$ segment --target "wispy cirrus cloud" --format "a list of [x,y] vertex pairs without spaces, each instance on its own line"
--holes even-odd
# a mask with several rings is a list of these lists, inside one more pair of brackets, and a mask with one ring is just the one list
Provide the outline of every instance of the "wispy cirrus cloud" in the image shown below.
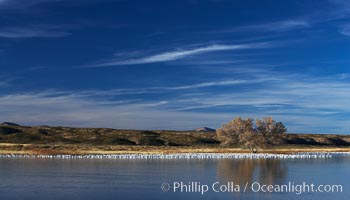
[[1,81],[0,82],[0,87],[7,86],[9,84],[7,82]]
[[[0,120],[14,121],[19,123],[40,125],[44,124],[55,125],[84,126],[141,129],[191,129],[201,126],[219,127],[221,123],[230,120],[233,116],[253,117],[257,118],[263,116],[270,115],[279,120],[283,121],[291,132],[304,132],[331,133],[329,132],[344,133],[350,131],[347,127],[349,121],[343,120],[343,115],[350,112],[350,108],[347,101],[350,97],[349,82],[344,82],[335,77],[323,79],[296,75],[281,76],[269,72],[265,81],[261,83],[251,83],[258,85],[264,84],[264,87],[257,87],[248,91],[235,92],[234,88],[228,88],[211,96],[207,89],[193,93],[190,87],[180,86],[167,88],[184,90],[176,94],[176,98],[172,97],[137,99],[130,99],[118,100],[118,98],[104,98],[108,95],[116,95],[109,91],[80,91],[62,91],[50,91],[38,93],[19,93],[0,96]],[[223,87],[227,84],[236,84],[233,82],[209,82],[196,85],[203,88],[213,86]]]
[[214,32],[228,33],[233,32],[253,32],[251,31],[258,32],[282,32],[289,31],[297,29],[307,28],[307,27],[311,26],[311,24],[308,20],[304,19],[296,19],[294,20],[286,20],[271,22],[269,22],[257,24],[248,25],[236,27],[224,29],[223,30],[215,31]]
[[183,59],[191,56],[208,53],[212,52],[227,51],[244,49],[248,49],[265,48],[269,46],[269,43],[254,43],[250,44],[239,44],[235,45],[231,44],[217,44],[185,50],[179,50],[160,53],[153,55],[144,57],[129,59],[110,61],[88,66],[89,67],[104,67],[111,66],[128,65],[132,65],[145,64],[172,61]]
[[6,87],[10,86],[12,81],[16,79],[17,78],[12,77],[14,78],[10,78],[6,77],[0,75],[0,87]]
[[340,73],[342,74],[338,74],[339,79],[343,80],[346,79],[350,79],[350,73]]
[[221,81],[205,82],[195,84],[178,86],[172,87],[165,87],[162,89],[173,90],[181,90],[194,89],[210,87],[229,86],[239,85],[246,84],[254,84],[264,82],[269,80],[273,80],[275,78],[257,78],[253,80],[244,79],[226,80]]
[[349,133],[350,131],[346,123],[337,123],[350,113],[350,108],[347,101],[350,97],[350,82],[340,79],[336,76],[329,78],[318,78],[306,76],[293,75],[279,77],[281,80],[268,81],[264,82],[262,88],[257,87],[248,91],[241,92],[237,92],[233,89],[227,89],[214,95],[193,93],[182,100],[185,103],[175,109],[184,112],[207,112],[209,111],[229,113],[233,111],[238,113],[243,116],[257,116],[270,115],[283,121],[289,126],[289,130],[293,132],[314,132],[329,133],[333,131],[340,133]]
[[341,26],[340,25],[338,32],[343,35],[348,36],[350,36],[350,24],[346,24]]
[[[292,77],[294,80],[290,78],[285,78],[277,79],[272,82],[266,80],[265,87],[252,90],[248,92],[232,93],[230,94],[226,93],[218,94],[214,96],[203,99],[198,104],[199,108],[220,106],[225,105],[248,105],[256,107],[264,107],[267,105],[291,105],[292,107],[304,109],[304,111],[308,109],[312,109],[321,111],[323,109],[336,110],[339,112],[350,112],[350,108],[346,100],[346,99],[350,98],[350,83],[346,81],[340,80],[336,77],[331,79],[324,79],[306,78],[310,80],[306,80],[304,78]],[[195,109],[195,107],[182,109],[182,110]],[[274,84],[267,85],[268,81]]]
[[287,20],[283,21],[273,22],[270,23],[260,24],[242,27],[239,29],[244,30],[251,30],[270,31],[276,31],[280,32],[287,31],[295,29],[305,28],[310,26],[310,24],[308,21],[304,20]]
[[53,94],[47,93],[38,93],[16,94],[0,96],[0,108],[2,111],[0,114],[0,121],[14,121],[22,124],[35,125],[60,125],[86,127],[106,127],[117,128],[140,129],[191,129],[194,127],[208,125],[213,127],[214,124],[211,119],[220,117],[223,114],[212,114],[184,113],[160,108],[168,101],[134,102],[104,101],[96,100],[82,97],[78,95],[73,95],[53,92]]
[[[278,78],[267,77],[265,78],[255,78],[254,80],[244,79],[236,79],[217,81],[213,81],[196,83],[184,85],[175,86],[159,87],[137,88],[123,89],[115,89],[103,91],[98,91],[94,90],[88,91],[77,91],[73,93],[83,97],[94,96],[110,96],[131,95],[140,94],[163,93],[170,93],[176,91],[183,91],[197,89],[204,89],[210,87],[214,87],[235,86],[242,85],[255,84],[264,82],[268,81],[279,80]],[[68,93],[63,93],[66,94]]]
[[64,30],[62,26],[41,25],[31,25],[33,26],[21,27],[4,27],[0,29],[0,37],[7,38],[13,38],[11,39],[18,38],[51,38],[64,37],[70,35],[70,33],[65,30]]
[[181,86],[171,87],[166,88],[166,89],[177,90],[194,89],[199,88],[210,87],[217,86],[221,86],[236,85],[249,83],[249,81],[247,80],[227,80],[225,81],[207,82],[200,83],[191,85],[185,85]]

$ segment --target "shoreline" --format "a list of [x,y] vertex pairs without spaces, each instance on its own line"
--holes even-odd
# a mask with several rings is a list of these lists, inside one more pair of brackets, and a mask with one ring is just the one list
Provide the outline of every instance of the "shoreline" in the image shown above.
[[331,158],[335,156],[350,156],[350,152],[302,152],[304,153],[286,154],[264,153],[183,153],[161,154],[140,154],[87,154],[83,155],[61,154],[52,155],[46,154],[31,154],[0,154],[0,158],[32,158],[55,159],[141,159],[162,160],[185,159],[189,160],[218,159],[310,159]]
[[121,155],[133,157],[177,157],[177,155],[182,155],[182,157],[196,157],[194,156],[204,157],[203,155],[210,157],[240,157],[248,155],[251,157],[270,157],[276,155],[280,157],[287,156],[291,157],[295,156],[315,154],[319,155],[324,154],[350,154],[350,147],[344,147],[300,146],[277,146],[273,148],[261,149],[256,153],[253,154],[246,149],[235,147],[237,148],[227,148],[218,146],[214,147],[204,146],[176,146],[178,147],[170,146],[138,146],[116,145],[90,145],[82,144],[78,145],[68,144],[24,144],[0,143],[0,157],[19,156],[43,157],[48,156],[54,157],[64,155],[71,156],[90,157],[88,156],[105,157],[111,156],[114,157],[122,157]]
[[[181,147],[159,146],[127,146],[119,145],[115,146],[103,145],[99,146],[93,145],[69,145],[65,144],[53,145],[29,144],[8,144],[0,143],[0,155],[9,154],[38,155],[92,155],[96,154],[100,155],[123,154],[164,154],[187,153],[252,153],[248,150],[243,148],[234,147],[230,148],[226,147],[215,147],[191,146]],[[265,149],[259,149],[258,154],[268,153],[275,154],[294,154],[311,152],[316,153],[348,152],[350,152],[350,147],[325,147],[315,146],[311,147],[285,146]]]

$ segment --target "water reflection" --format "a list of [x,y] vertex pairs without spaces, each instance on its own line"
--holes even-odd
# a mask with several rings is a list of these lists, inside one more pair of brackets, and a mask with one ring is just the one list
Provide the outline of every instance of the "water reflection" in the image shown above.
[[217,169],[217,177],[220,182],[232,182],[236,185],[244,185],[248,182],[251,183],[257,181],[262,184],[280,184],[284,182],[286,178],[288,169],[286,165],[283,161],[276,159],[227,159],[219,161]]

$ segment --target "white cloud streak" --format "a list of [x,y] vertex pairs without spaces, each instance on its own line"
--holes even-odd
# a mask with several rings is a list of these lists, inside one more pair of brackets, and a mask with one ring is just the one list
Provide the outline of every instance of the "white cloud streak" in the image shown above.
[[162,89],[173,90],[180,90],[193,89],[209,87],[228,86],[238,85],[247,84],[254,84],[264,82],[270,80],[274,80],[274,78],[270,78],[266,77],[268,78],[257,78],[253,80],[242,79],[230,80],[219,81],[209,82],[205,82],[196,84],[179,86],[173,87],[165,87]]
[[86,127],[108,127],[117,128],[140,129],[191,129],[194,127],[208,125],[213,126],[214,124],[212,120],[222,116],[219,114],[213,114],[183,113],[175,111],[161,109],[158,107],[167,103],[166,101],[162,101],[147,103],[138,103],[116,104],[112,102],[106,103],[101,103],[97,100],[90,100],[73,95],[50,96],[48,92],[45,94],[20,94],[4,96],[0,98],[0,108],[2,111],[0,114],[0,120],[5,121],[12,121],[24,124],[35,125],[60,125]]
[[5,82],[1,82],[0,80],[0,87],[6,86],[8,84]]
[[243,26],[235,27],[227,29],[216,31],[213,32],[217,32],[226,33],[235,32],[246,32],[250,31],[265,32],[283,32],[290,31],[298,29],[307,28],[311,25],[309,21],[307,20],[286,20],[282,21],[270,22],[267,23],[255,24]]
[[20,27],[4,27],[0,29],[0,37],[7,38],[51,38],[64,37],[70,35],[70,33],[66,31],[56,28],[58,27],[40,25],[40,26]]
[[[83,91],[69,92],[51,91],[39,93],[16,94],[0,96],[0,121],[11,121],[31,125],[40,125],[44,124],[55,125],[142,129],[191,129],[202,126],[218,127],[235,116],[250,117],[258,118],[269,114],[278,120],[285,122],[291,132],[350,133],[349,120],[343,117],[350,115],[350,106],[348,100],[350,96],[350,81],[342,79],[337,75],[321,78],[304,75],[285,75],[267,71],[257,76],[246,79],[228,80],[207,82],[169,87],[157,87],[138,89],[119,89],[107,91]],[[162,94],[169,92],[171,97],[158,98],[146,97],[144,99],[132,99],[127,94],[158,92]],[[246,84],[254,84],[239,92],[233,87],[221,88],[213,94],[206,87],[244,86]],[[126,95],[120,100],[110,100],[119,99],[117,95]]]
[[244,44],[236,45],[216,44],[212,45],[188,50],[180,50],[161,53],[155,55],[144,57],[132,59],[120,60],[115,61],[105,62],[99,64],[88,66],[89,67],[104,67],[109,66],[130,65],[145,64],[172,61],[183,59],[188,57],[191,56],[208,53],[211,52],[226,51],[244,49],[248,49],[265,48],[269,46],[269,44],[267,43],[257,43],[253,44]]
[[[97,96],[107,96],[128,95],[141,94],[160,93],[173,92],[179,90],[184,90],[182,91],[211,87],[230,86],[241,85],[261,83],[263,82],[276,80],[280,80],[281,79],[270,77],[266,77],[264,78],[255,78],[254,80],[242,79],[224,80],[220,81],[204,82],[185,85],[176,86],[160,87],[138,88],[136,89],[117,89],[102,91],[97,91],[93,90],[89,91],[85,91],[75,92],[74,94],[82,97]],[[68,93],[64,93],[62,94],[66,94]]]
[[258,107],[268,105],[289,105],[297,108],[307,110],[307,109],[320,110],[324,109],[337,110],[341,112],[350,112],[350,106],[348,102],[350,98],[350,83],[346,82],[341,82],[334,80],[320,80],[308,78],[310,80],[305,80],[295,77],[295,80],[286,79],[274,80],[274,84],[258,89],[253,89],[247,92],[217,94],[214,96],[208,97],[204,99],[200,99],[200,102],[196,102],[197,105],[183,108],[180,110],[190,110],[198,108],[205,108],[228,105],[238,105],[236,106],[244,105]]
[[283,21],[268,23],[264,24],[241,27],[244,30],[251,30],[270,31],[276,31],[280,32],[293,30],[295,29],[306,28],[310,26],[309,22],[305,20],[285,20],[287,21]]
[[[100,93],[84,91],[80,92],[56,92],[52,91],[36,94],[21,94],[5,95],[0,98],[0,121],[12,121],[20,123],[40,125],[44,124],[57,125],[123,128],[138,129],[192,129],[198,126],[205,126],[218,127],[223,123],[238,115],[245,117],[251,116],[255,118],[270,115],[286,123],[291,132],[315,132],[328,133],[334,130],[338,133],[345,133],[350,132],[348,125],[350,121],[345,119],[339,120],[334,115],[350,114],[350,107],[348,101],[350,97],[350,83],[336,78],[322,79],[292,75],[275,77],[275,74],[269,74],[258,81],[250,84],[264,84],[264,86],[241,92],[226,90],[222,93],[211,95],[205,92],[200,94],[190,92],[186,94],[186,90],[217,86],[223,86],[239,84],[245,84],[245,81],[237,81],[205,82],[189,86],[167,87],[158,87],[164,90],[185,90],[175,98],[159,100],[152,100],[132,99],[120,101],[106,100],[103,95],[113,95],[112,91],[100,91]],[[206,109],[221,106],[235,106],[240,109],[227,112],[221,112],[205,111]],[[248,110],[241,109],[245,106]]]
[[344,25],[339,28],[339,33],[346,36],[350,36],[350,24],[346,24]]
[[226,80],[228,81],[211,82],[207,82],[196,84],[190,85],[186,85],[174,87],[170,87],[166,89],[169,89],[176,90],[193,89],[208,87],[219,86],[225,86],[232,85],[245,84],[250,82],[246,80]]

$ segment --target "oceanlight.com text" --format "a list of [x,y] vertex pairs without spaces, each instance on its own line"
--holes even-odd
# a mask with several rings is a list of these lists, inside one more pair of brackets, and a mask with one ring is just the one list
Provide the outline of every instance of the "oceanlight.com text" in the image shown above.
[[183,193],[199,193],[203,195],[209,192],[220,193],[238,193],[242,192],[269,193],[293,193],[297,195],[300,195],[304,193],[339,193],[343,192],[343,186],[339,184],[318,184],[303,182],[298,183],[292,182],[288,182],[284,184],[265,184],[257,182],[246,182],[244,185],[236,184],[233,182],[224,182],[226,183],[218,182],[214,182],[210,184],[204,184],[200,182],[195,181],[193,182],[181,182],[163,183],[161,186],[162,191],[166,192]]

